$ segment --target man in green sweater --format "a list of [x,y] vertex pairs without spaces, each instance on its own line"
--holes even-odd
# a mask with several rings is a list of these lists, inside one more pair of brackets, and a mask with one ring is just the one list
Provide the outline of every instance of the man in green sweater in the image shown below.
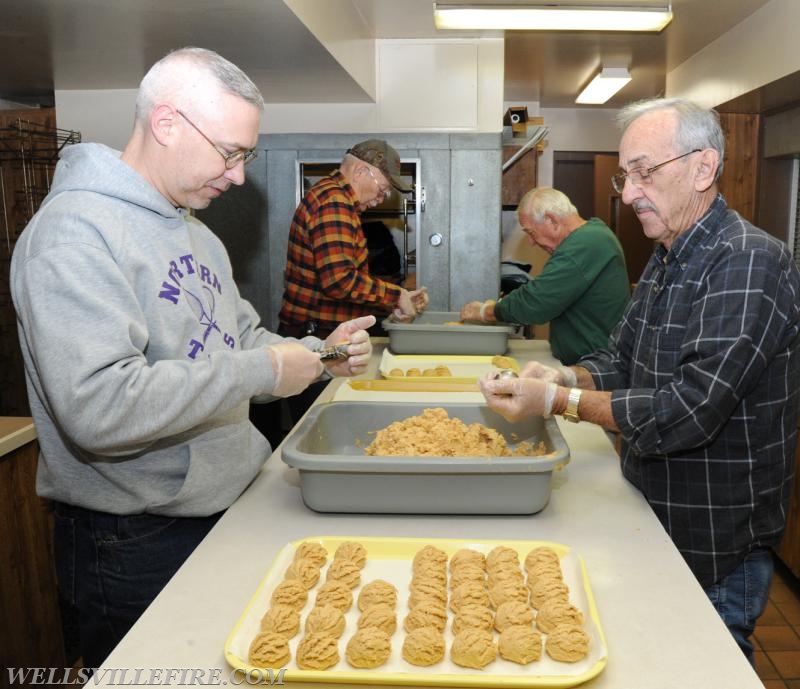
[[532,244],[540,247],[550,254],[541,274],[497,301],[472,301],[463,306],[460,313],[461,320],[492,322],[500,321],[521,324],[550,324],[550,342],[553,355],[565,365],[575,364],[581,356],[605,347],[609,334],[620,318],[630,298],[630,287],[622,247],[613,232],[598,218],[583,219],[567,196],[558,190],[548,187],[537,187],[527,192],[518,206],[519,222]]

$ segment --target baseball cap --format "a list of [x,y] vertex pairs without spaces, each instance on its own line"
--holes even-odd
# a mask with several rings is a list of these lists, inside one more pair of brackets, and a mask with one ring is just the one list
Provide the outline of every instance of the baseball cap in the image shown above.
[[381,170],[387,178],[393,187],[403,192],[410,192],[413,188],[400,178],[401,168],[400,157],[396,150],[384,140],[378,139],[371,139],[359,143],[348,149],[347,153]]

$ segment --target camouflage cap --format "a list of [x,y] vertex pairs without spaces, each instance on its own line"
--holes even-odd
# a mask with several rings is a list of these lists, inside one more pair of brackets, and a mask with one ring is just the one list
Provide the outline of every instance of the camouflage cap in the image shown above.
[[401,164],[400,157],[396,150],[384,140],[376,139],[371,139],[359,143],[348,149],[347,153],[381,170],[394,188],[406,193],[412,190],[411,186],[401,178]]

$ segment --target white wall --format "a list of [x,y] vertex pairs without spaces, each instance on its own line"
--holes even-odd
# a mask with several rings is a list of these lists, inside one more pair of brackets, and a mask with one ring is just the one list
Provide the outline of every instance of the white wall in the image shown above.
[[[378,41],[375,57],[380,98],[374,103],[307,104],[271,103],[266,106],[260,129],[262,133],[319,133],[395,131],[456,131],[499,132],[502,126],[502,98],[504,59],[502,39],[468,39],[470,40]],[[55,101],[58,127],[81,132],[84,141],[97,141],[119,149],[125,145],[132,127],[136,90],[109,90],[75,91],[55,90]],[[396,112],[402,103],[414,107],[415,117],[412,127]],[[436,87],[436,98],[421,98],[420,83],[426,76],[429,89]],[[449,70],[462,74],[458,80],[441,73],[439,65],[443,61],[450,65]],[[413,73],[408,70],[408,56],[419,53]],[[474,85],[474,91],[466,99],[462,86],[468,82]]]
[[374,63],[371,59],[375,50],[375,41],[369,34],[368,27],[357,10],[349,0],[326,0],[324,9],[317,0],[284,0],[285,3],[370,97],[374,98],[376,77]]
[[[617,152],[619,133],[615,123],[616,109],[577,108],[560,108],[556,109],[540,108],[538,102],[508,102],[503,105],[503,110],[511,106],[527,106],[529,117],[539,116],[544,118],[544,124],[550,128],[545,147],[538,160],[537,182],[538,186],[553,186],[553,160],[555,151],[599,151]],[[503,245],[501,255],[502,260],[512,260],[539,266],[547,256],[539,249],[532,248],[518,224],[515,211],[504,211],[502,215],[503,229]]]
[[552,186],[553,176],[553,151],[607,151],[614,152],[618,151],[619,133],[614,120],[618,109],[568,108],[549,109],[543,108],[540,112],[551,131],[548,137],[548,143],[539,159],[538,177],[540,186]]
[[796,0],[772,0],[724,35],[687,60],[667,75],[666,94],[670,97],[687,97],[709,107],[714,107],[794,72],[800,71],[800,50],[798,46],[797,28],[800,24],[800,3]]
[[58,128],[80,132],[83,142],[100,142],[119,150],[125,146],[132,129],[137,91],[128,89],[109,90],[55,91],[55,105]]
[[[315,133],[362,132],[453,131],[497,132],[501,130],[504,60],[504,43],[502,39],[471,39],[463,40],[381,40],[376,42],[377,102],[368,104],[267,104],[262,127],[263,133]],[[442,64],[447,64],[452,77],[442,72]]]

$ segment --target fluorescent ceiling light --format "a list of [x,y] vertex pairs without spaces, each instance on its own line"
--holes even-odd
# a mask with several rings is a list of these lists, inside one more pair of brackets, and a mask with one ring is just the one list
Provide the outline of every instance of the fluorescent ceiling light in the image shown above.
[[671,3],[668,7],[604,6],[510,5],[451,5],[434,3],[434,19],[436,29],[509,30],[634,31],[659,31],[672,21]]
[[579,104],[601,104],[606,102],[629,82],[631,81],[631,77],[627,69],[623,67],[606,67],[601,70],[577,97],[575,102]]

